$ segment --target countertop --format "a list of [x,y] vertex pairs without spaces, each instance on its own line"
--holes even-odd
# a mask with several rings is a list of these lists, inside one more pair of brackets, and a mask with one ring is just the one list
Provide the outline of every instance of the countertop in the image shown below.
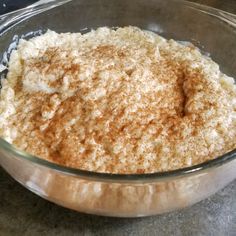
[[[184,235],[231,236],[236,236],[236,181],[235,181],[222,190],[211,197],[191,207],[171,213],[162,215],[135,219],[116,218],[102,217],[84,214],[72,211],[56,205],[45,200],[37,196],[24,188],[10,177],[1,167],[0,170],[0,236],[17,235],[27,235],[31,236],[44,235],[87,235],[85,236],[94,235],[155,235]],[[236,4],[235,0],[220,1],[218,0],[197,0],[193,1],[203,3],[236,13]]]

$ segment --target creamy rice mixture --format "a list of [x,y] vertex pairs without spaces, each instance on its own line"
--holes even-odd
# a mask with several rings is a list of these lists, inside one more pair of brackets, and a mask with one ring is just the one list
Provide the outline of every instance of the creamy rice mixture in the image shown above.
[[177,169],[201,163],[214,158],[236,148],[236,87],[234,83],[234,79],[221,73],[217,64],[200,53],[198,49],[193,46],[184,46],[173,40],[167,40],[153,33],[141,30],[135,27],[128,27],[113,29],[103,27],[83,35],[79,33],[67,33],[61,34],[51,31],[29,40],[20,40],[17,50],[13,51],[10,58],[7,79],[2,80],[2,87],[0,95],[0,136],[20,149],[47,160],[63,165],[93,171],[115,173],[147,173]]

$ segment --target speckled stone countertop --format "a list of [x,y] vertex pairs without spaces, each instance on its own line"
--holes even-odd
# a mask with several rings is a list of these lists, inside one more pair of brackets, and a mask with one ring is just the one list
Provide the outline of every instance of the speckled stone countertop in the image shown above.
[[[88,236],[93,235],[136,235],[134,236],[143,235],[173,235],[177,236],[181,235],[192,236],[204,235],[211,236],[236,236],[236,181],[235,181],[219,192],[211,197],[191,207],[171,213],[158,216],[134,219],[126,219],[102,217],[78,213],[61,207],[47,201],[37,196],[24,188],[16,182],[0,167],[0,236],[23,235],[35,236],[40,235],[84,235]],[[230,0],[224,1],[218,0],[193,0],[193,1],[211,5],[222,9],[236,13],[236,0]]]

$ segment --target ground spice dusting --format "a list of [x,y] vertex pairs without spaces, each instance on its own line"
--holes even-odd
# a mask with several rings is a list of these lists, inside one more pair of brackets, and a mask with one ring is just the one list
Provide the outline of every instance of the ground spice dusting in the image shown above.
[[39,157],[63,165],[93,171],[113,173],[149,173],[177,169],[201,163],[214,158],[236,148],[236,87],[233,79],[220,72],[218,65],[209,58],[202,56],[198,49],[192,46],[184,46],[172,40],[167,40],[153,33],[141,30],[135,27],[129,27],[119,28],[115,30],[103,27],[83,35],[76,33],[58,34],[51,31],[27,41],[21,40],[17,49],[11,55],[7,79],[3,81],[0,98],[0,136],[17,147]]

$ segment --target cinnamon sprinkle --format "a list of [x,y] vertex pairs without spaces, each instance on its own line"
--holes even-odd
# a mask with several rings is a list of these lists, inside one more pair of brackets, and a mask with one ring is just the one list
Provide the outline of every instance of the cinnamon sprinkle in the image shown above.
[[[84,35],[78,34],[58,34],[51,31],[27,41],[21,40],[17,50],[13,52],[9,64],[9,72],[6,81],[3,85],[0,101],[0,111],[5,129],[0,126],[0,135],[19,148],[37,156],[62,165],[93,171],[113,173],[147,173],[177,169],[201,163],[214,158],[236,148],[236,87],[232,78],[228,77],[220,72],[217,64],[210,59],[202,56],[197,48],[184,46],[172,40],[168,41],[150,32],[143,31],[134,27],[125,27],[114,30],[107,28],[100,28]],[[7,105],[15,108],[8,115],[3,111]],[[13,98],[9,99],[9,93],[13,93]]]

